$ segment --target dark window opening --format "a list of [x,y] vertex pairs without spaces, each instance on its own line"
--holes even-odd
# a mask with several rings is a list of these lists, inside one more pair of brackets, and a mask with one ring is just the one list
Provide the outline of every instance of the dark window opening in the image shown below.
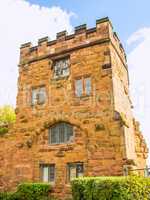
[[111,67],[111,63],[107,63],[107,64],[102,65],[102,69],[110,69]]

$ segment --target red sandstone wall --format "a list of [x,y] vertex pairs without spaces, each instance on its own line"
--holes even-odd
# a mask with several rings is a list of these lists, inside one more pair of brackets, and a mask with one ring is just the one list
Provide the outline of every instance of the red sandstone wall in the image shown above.
[[[0,189],[8,188],[13,188],[18,182],[25,181],[40,181],[40,172],[39,165],[42,163],[56,163],[56,183],[55,192],[62,195],[68,192],[68,185],[66,175],[66,164],[69,162],[76,162],[80,161],[84,162],[84,175],[89,176],[114,175],[122,175],[124,166],[127,159],[136,159],[135,150],[135,142],[134,138],[133,121],[131,111],[131,106],[128,95],[125,95],[121,87],[125,87],[128,94],[128,78],[126,70],[116,53],[120,54],[122,59],[125,59],[124,54],[118,45],[119,41],[114,42],[116,49],[111,45],[114,39],[110,39],[112,35],[110,22],[106,19],[97,22],[96,28],[88,30],[82,28],[71,36],[67,36],[63,33],[57,35],[57,40],[52,42],[48,42],[47,38],[39,40],[38,46],[31,48],[31,44],[22,45],[19,70],[17,105],[16,111],[17,115],[17,121],[10,133],[0,140]],[[60,121],[70,122],[74,127],[74,140],[68,144],[50,146],[48,143],[48,128],[52,125]],[[56,81],[53,77],[53,71],[52,67],[53,59],[60,58],[63,56],[70,56],[70,76]],[[87,76],[91,76],[92,82],[92,95],[88,97],[77,98],[74,94],[74,80],[78,77]],[[42,105],[31,106],[31,89],[45,84],[47,96],[46,104]],[[125,112],[129,126],[128,131],[120,118],[116,118],[115,111],[121,112]],[[121,99],[118,93],[118,90],[122,92]],[[123,86],[121,85],[121,76]]]

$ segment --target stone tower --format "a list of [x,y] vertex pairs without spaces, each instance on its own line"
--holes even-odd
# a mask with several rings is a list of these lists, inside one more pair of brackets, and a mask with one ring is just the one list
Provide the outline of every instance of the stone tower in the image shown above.
[[125,52],[121,43],[113,29],[111,22],[108,18],[104,18],[96,21],[96,28],[87,29],[85,24],[75,28],[75,32],[71,35],[67,35],[66,31],[58,33],[55,41],[48,41],[47,37],[38,40],[38,45],[33,47],[31,43],[21,45],[20,56],[18,87],[17,104],[16,108],[17,120],[14,126],[7,135],[0,140],[2,148],[0,146],[0,177],[3,184],[7,181],[7,187],[13,187],[21,181],[48,181],[54,184],[54,192],[63,195],[69,193],[69,183],[72,178],[82,176],[108,176],[125,175],[128,170],[132,170],[140,168],[146,168],[147,148],[142,135],[139,130],[139,126],[132,114],[132,105],[129,93],[129,78]]

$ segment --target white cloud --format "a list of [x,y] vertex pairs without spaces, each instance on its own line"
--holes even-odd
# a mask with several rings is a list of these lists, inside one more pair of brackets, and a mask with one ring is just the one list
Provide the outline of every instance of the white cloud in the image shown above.
[[19,59],[19,48],[22,43],[30,41],[34,41],[42,37],[49,36],[50,38],[54,38],[56,33],[65,29],[69,32],[73,29],[70,23],[70,19],[73,15],[73,13],[65,11],[58,7],[52,7],[48,8],[44,7],[41,7],[37,5],[32,5],[25,0],[1,0],[0,3],[0,105],[7,104],[15,104],[17,80],[17,75],[18,71],[17,66]]
[[[129,73],[130,73],[131,91],[133,99],[134,105],[134,113],[141,123],[141,127],[144,135],[147,140],[147,142],[150,149],[150,27],[148,27],[139,30],[131,35],[127,42],[130,47],[133,43],[135,45],[134,49],[129,53],[128,57]],[[150,159],[149,162],[150,164]]]
[[127,43],[129,45],[133,44],[135,42],[139,41],[141,38],[143,40],[148,39],[149,40],[150,39],[149,34],[150,36],[150,28],[144,27],[146,28],[143,28],[134,33],[128,38]]

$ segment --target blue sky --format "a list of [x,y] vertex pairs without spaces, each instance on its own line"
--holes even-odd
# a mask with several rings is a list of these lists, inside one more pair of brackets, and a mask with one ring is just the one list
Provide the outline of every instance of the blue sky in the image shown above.
[[118,33],[126,48],[126,41],[129,36],[139,28],[143,27],[150,26],[150,0],[112,0],[114,1],[108,0],[110,1],[102,0],[49,0],[29,0],[29,2],[43,6],[48,6],[46,7],[55,6],[59,6],[63,9],[74,12],[77,16],[78,17],[74,17],[71,19],[71,23],[74,27],[83,23],[87,23],[89,27],[90,26],[95,26],[95,20],[102,17],[109,16],[113,23],[115,31]]
[[70,33],[73,29],[73,27],[86,23],[90,27],[94,27],[97,19],[107,16],[112,20],[114,29],[118,34],[127,52],[128,64],[130,79],[130,90],[134,107],[134,115],[141,123],[141,129],[143,132],[149,146],[150,148],[150,136],[149,132],[150,116],[150,92],[149,88],[150,84],[150,80],[149,76],[150,72],[150,61],[149,63],[150,52],[150,0],[108,0],[110,1],[102,0],[27,0],[0,0],[0,25],[1,29],[0,34],[0,58],[1,62],[0,69],[0,85],[4,87],[0,87],[0,106],[7,104],[16,105],[17,86],[18,70],[17,66],[19,61],[19,48],[21,44],[30,41],[35,43],[40,38],[48,35],[51,39],[55,39],[56,33],[66,29]]

